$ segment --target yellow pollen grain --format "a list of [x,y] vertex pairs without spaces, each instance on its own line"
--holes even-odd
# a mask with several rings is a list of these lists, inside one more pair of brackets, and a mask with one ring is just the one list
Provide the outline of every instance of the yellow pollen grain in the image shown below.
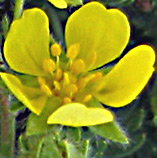
[[91,100],[92,99],[92,95],[88,94],[90,95],[86,95],[83,100],[83,103],[85,103]]
[[72,102],[72,100],[68,97],[64,97],[63,100],[63,104],[67,104]]
[[41,77],[36,78],[38,79],[39,86],[40,85],[41,85],[45,84],[45,79]]
[[67,52],[66,56],[70,59],[75,59],[77,56],[79,52],[79,44],[75,44],[71,45],[67,50]]
[[41,88],[41,89],[46,95],[51,96],[52,95],[52,91],[50,89],[46,84],[42,84],[40,88]]
[[61,69],[59,67],[56,71],[55,78],[57,81],[61,80],[62,78],[63,73]]
[[43,69],[45,72],[52,73],[56,68],[56,66],[55,62],[51,59],[45,59],[43,62]]
[[67,95],[71,95],[78,92],[78,89],[77,85],[73,84],[70,84],[66,89],[66,93]]
[[71,68],[71,72],[75,73],[73,74],[78,74],[84,71],[85,67],[85,64],[83,60],[82,59],[79,59],[75,60],[72,64],[70,70]]
[[52,45],[51,48],[51,54],[54,56],[59,56],[61,54],[62,50],[61,46],[57,43],[56,43]]
[[54,81],[54,86],[56,90],[60,90],[61,88],[60,83],[58,81]]

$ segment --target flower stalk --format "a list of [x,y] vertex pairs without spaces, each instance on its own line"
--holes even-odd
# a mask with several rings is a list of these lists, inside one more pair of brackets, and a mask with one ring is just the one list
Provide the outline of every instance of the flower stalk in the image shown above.
[[0,141],[1,147],[0,145],[1,151],[0,157],[3,158],[7,157],[8,158],[13,158],[14,156],[14,141],[15,123],[14,125],[15,118],[13,113],[12,115],[9,111],[9,106],[10,104],[8,100],[7,96],[5,96],[3,91],[1,89],[0,92],[0,118],[1,122],[0,129]]
[[14,20],[20,18],[21,14],[22,14],[24,2],[26,0],[16,0],[15,2],[14,15]]

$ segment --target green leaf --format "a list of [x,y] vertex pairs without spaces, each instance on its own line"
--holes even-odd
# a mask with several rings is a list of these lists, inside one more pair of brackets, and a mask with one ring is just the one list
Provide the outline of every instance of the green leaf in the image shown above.
[[90,130],[96,134],[107,139],[117,142],[124,144],[128,144],[128,142],[129,144],[128,139],[125,134],[123,130],[122,132],[122,130],[118,125],[117,123],[113,122],[108,122],[110,123],[106,123],[102,125],[94,126],[89,127]]
[[129,144],[124,147],[125,146],[117,146],[117,144],[109,144],[107,149],[105,151],[105,155],[107,155],[107,157],[112,158],[129,158],[129,156],[130,156],[137,151],[141,148],[144,143],[146,139],[146,138],[145,134],[139,134],[135,133],[131,138],[131,143]]
[[126,122],[128,122],[126,124],[126,128],[127,128],[129,132],[133,132],[139,129],[142,125],[145,114],[144,110],[142,109],[136,109],[136,110],[130,117]]

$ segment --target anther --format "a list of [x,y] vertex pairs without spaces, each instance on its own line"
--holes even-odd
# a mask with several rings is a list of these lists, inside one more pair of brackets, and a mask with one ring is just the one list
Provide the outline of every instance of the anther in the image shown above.
[[61,54],[62,50],[61,46],[57,43],[56,43],[52,45],[51,48],[51,54],[54,56],[59,56]]
[[54,81],[54,86],[56,90],[60,90],[61,89],[60,84],[58,81]]
[[45,84],[45,79],[41,77],[36,78],[38,79],[39,86],[40,85],[41,85]]
[[95,74],[91,74],[87,76],[79,79],[77,84],[78,84],[79,89],[81,89],[85,87],[95,76]]
[[91,82],[95,82],[102,78],[103,76],[101,72],[97,72],[94,74],[95,76],[91,81]]
[[79,44],[75,44],[71,45],[67,50],[67,52],[66,56],[70,59],[75,59],[77,56],[79,52]]
[[74,84],[70,84],[66,89],[66,94],[71,96],[78,91],[78,87]]
[[72,102],[72,100],[68,97],[64,97],[63,100],[63,104],[67,104]]
[[50,89],[46,84],[42,84],[40,88],[41,88],[41,89],[46,95],[51,96],[52,95],[52,91]]
[[68,85],[70,82],[69,76],[68,73],[65,72],[64,74],[63,85],[64,86]]
[[61,80],[62,78],[63,73],[61,69],[59,67],[56,71],[55,78],[57,81]]
[[84,71],[85,67],[85,64],[83,60],[82,59],[79,59],[75,60],[72,64],[70,70],[71,68],[71,70],[74,74],[78,74]]
[[83,103],[85,103],[91,100],[92,99],[92,95],[88,94],[90,95],[86,95],[83,100]]
[[45,59],[43,62],[43,69],[45,72],[52,73],[56,68],[56,66],[53,60],[51,59]]

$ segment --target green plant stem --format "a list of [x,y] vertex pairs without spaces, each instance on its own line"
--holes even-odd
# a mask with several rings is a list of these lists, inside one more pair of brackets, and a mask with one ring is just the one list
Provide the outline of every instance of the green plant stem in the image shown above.
[[15,0],[15,4],[14,13],[14,20],[20,18],[21,16],[21,14],[23,9],[24,1],[26,0]]
[[0,158],[13,158],[14,154],[14,128],[15,124],[14,123],[15,118],[13,114],[9,113],[9,104],[8,97],[4,95],[3,91],[0,88]]

